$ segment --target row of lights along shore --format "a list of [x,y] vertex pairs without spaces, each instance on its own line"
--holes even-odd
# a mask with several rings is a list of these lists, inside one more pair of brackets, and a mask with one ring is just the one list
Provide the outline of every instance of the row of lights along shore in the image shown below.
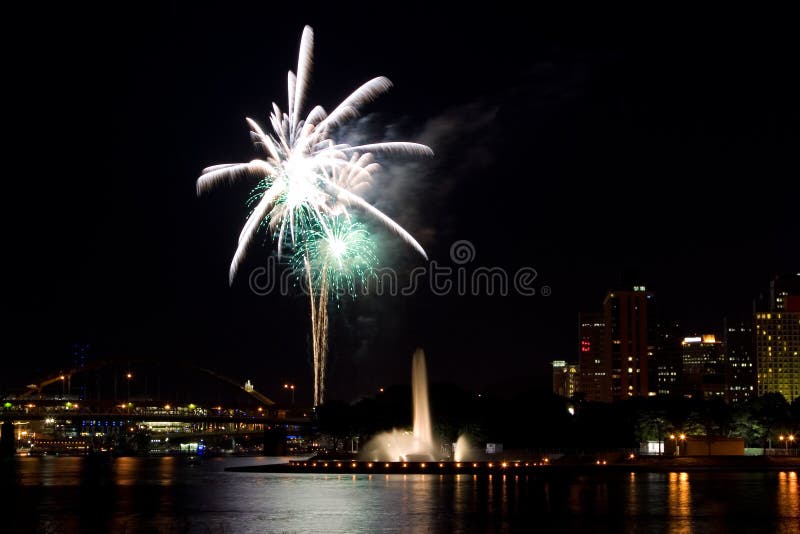
[[[340,462],[335,461],[327,462],[312,462],[290,461],[289,465],[294,467],[327,468],[340,468],[347,467],[347,463],[352,468],[365,467],[369,469],[378,468],[390,469],[400,467],[407,469],[424,469],[431,468],[435,471],[437,467],[440,469],[450,468],[461,469],[476,469],[480,468],[497,469],[508,469],[543,466],[549,465],[549,459],[545,458],[538,462],[433,462],[429,463],[425,462]],[[606,465],[607,461],[604,460],[597,462],[601,465]]]

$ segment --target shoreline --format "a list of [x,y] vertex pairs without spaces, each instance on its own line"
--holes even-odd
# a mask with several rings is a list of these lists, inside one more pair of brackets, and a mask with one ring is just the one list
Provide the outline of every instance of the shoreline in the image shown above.
[[682,472],[771,472],[800,470],[800,457],[682,457],[669,459],[640,458],[614,463],[546,463],[506,461],[480,462],[372,462],[347,460],[291,461],[287,463],[252,465],[225,468],[226,472],[316,474],[380,474],[485,475],[599,474],[604,472],[653,473]]

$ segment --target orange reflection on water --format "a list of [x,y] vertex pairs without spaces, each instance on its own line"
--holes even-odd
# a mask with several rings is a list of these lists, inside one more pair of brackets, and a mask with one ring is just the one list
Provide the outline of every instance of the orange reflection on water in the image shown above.
[[780,511],[780,515],[787,517],[797,517],[800,512],[800,490],[798,484],[798,475],[796,471],[784,472],[779,472],[778,489],[778,506]]
[[691,532],[691,528],[689,520],[691,516],[690,486],[688,473],[684,472],[679,473],[671,472],[669,476],[668,498],[669,514],[672,518],[677,518],[680,520],[671,522],[671,531],[676,533]]
[[633,471],[629,475],[629,485],[627,507],[627,514],[634,516],[639,514],[638,495],[636,484],[636,475]]
[[152,480],[162,486],[170,486],[175,482],[178,476],[178,466],[180,459],[173,456],[160,457],[157,461],[141,457],[127,457],[123,456],[113,461],[114,475],[114,483],[119,486],[134,486],[142,484],[144,480]]

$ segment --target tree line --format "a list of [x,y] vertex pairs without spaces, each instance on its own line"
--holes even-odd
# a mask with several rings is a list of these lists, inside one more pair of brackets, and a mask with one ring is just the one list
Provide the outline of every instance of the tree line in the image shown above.
[[[542,390],[532,389],[510,396],[494,393],[476,393],[445,383],[430,386],[430,401],[435,436],[442,443],[454,443],[459,435],[466,434],[474,443],[499,442],[507,448],[593,449],[638,448],[641,442],[666,440],[670,434],[682,433],[690,436],[743,438],[747,447],[777,447],[780,435],[794,434],[800,441],[800,397],[789,403],[780,393],[772,393],[743,402],[730,405],[719,399],[640,397],[609,404],[585,401],[580,396],[564,398]],[[373,397],[366,397],[352,403],[331,400],[317,410],[317,429],[332,438],[335,444],[357,436],[363,442],[376,433],[395,428],[411,428],[412,401],[410,387],[394,386]]]

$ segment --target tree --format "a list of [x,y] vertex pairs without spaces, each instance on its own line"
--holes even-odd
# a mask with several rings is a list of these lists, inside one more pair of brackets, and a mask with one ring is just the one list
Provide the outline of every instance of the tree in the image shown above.
[[660,409],[645,409],[640,412],[636,420],[636,425],[635,434],[636,438],[640,443],[648,441],[660,441],[663,437],[665,430],[670,426],[667,420],[665,411]]
[[333,448],[334,452],[338,450],[340,442],[344,448],[344,441],[354,434],[353,410],[351,406],[341,401],[329,401],[318,407],[318,415],[317,415],[320,431],[330,436],[333,442]]
[[731,425],[731,435],[743,438],[746,446],[754,446],[761,445],[766,434],[766,429],[759,420],[753,409],[752,403],[748,402],[737,406],[733,411]]
[[[771,439],[773,432],[777,429],[788,427],[791,421],[790,406],[781,393],[768,393],[754,400],[753,406],[757,419],[765,429],[764,436],[767,439]],[[762,446],[767,445],[763,442]]]

